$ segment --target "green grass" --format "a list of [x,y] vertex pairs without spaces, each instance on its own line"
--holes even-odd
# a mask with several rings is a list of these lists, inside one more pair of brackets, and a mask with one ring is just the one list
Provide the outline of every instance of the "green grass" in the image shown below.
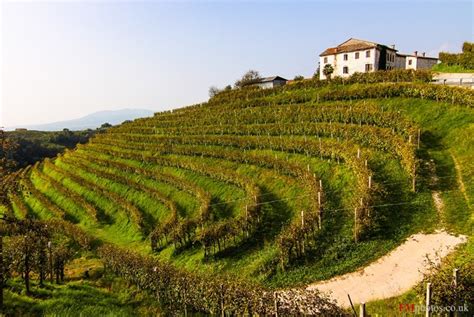
[[42,288],[33,280],[32,285],[32,294],[28,296],[24,294],[22,281],[18,278],[8,281],[5,293],[3,314],[14,316],[123,316],[152,315],[157,316],[166,315],[157,303],[147,294],[140,293],[136,288],[110,276],[102,276],[96,280],[77,280],[58,285],[47,282]]
[[457,65],[447,65],[440,63],[442,64],[438,64],[432,67],[432,71],[436,72],[453,73],[474,73],[474,69],[467,69],[461,66]]
[[[283,158],[288,157],[289,162],[308,165],[310,170],[323,179],[326,197],[322,229],[318,234],[318,239],[306,256],[294,262],[284,272],[277,268],[278,251],[275,239],[285,226],[293,221],[301,210],[308,210],[310,202],[306,189],[297,177],[290,177],[280,172],[254,165],[198,156],[161,154],[170,159],[221,167],[252,179],[262,191],[262,204],[263,219],[256,233],[208,259],[203,259],[203,249],[197,244],[179,251],[170,245],[154,256],[190,271],[232,275],[271,287],[291,287],[305,284],[353,271],[373,261],[392,250],[412,234],[445,228],[451,232],[472,235],[474,190],[474,111],[470,108],[419,99],[393,98],[374,101],[385,110],[399,112],[422,127],[421,148],[416,152],[422,163],[418,175],[416,193],[411,192],[410,179],[397,157],[387,152],[372,150],[373,155],[368,162],[376,184],[384,184],[383,189],[375,198],[373,211],[374,225],[358,244],[353,241],[353,214],[352,201],[357,200],[356,175],[348,165],[299,154],[259,149],[252,152]],[[72,203],[33,177],[34,184],[49,198],[65,209],[78,220],[80,226],[100,240],[111,242],[147,254],[151,252],[147,237],[130,222],[125,212],[110,199],[89,188],[78,184],[45,167],[44,172],[83,197],[101,212],[99,222],[93,222]],[[244,190],[234,184],[217,180],[203,174],[179,168],[158,166],[138,160],[126,159],[84,150],[89,155],[98,155],[105,159],[115,159],[130,165],[153,169],[193,182],[210,193],[212,197],[212,210],[217,219],[234,217],[242,213]],[[111,295],[96,284],[74,282],[69,286],[55,286],[49,289],[42,312],[49,314],[67,314],[66,305],[76,305],[78,301],[84,300],[87,313],[90,292],[98,297],[98,312],[105,312],[99,307],[110,305],[113,315],[127,315],[135,303],[119,290]],[[100,185],[128,200],[149,216],[148,221],[152,224],[166,217],[167,211],[148,195],[114,181],[101,179],[89,171],[74,167],[73,151],[55,161],[56,165],[88,180],[91,184]],[[104,168],[91,160],[91,167],[102,169],[145,183],[164,193],[179,205],[185,216],[195,216],[198,203],[194,197],[171,186],[113,168]],[[413,290],[396,298],[371,303],[369,308],[382,315],[396,315],[400,301],[410,303],[416,299],[417,293]],[[53,215],[33,197],[26,196],[25,201],[38,218],[48,218]],[[9,300],[28,310],[42,305],[12,291]],[[438,214],[432,200],[432,191],[439,191],[444,202],[444,209]],[[159,155],[151,151],[143,151],[148,155]],[[426,162],[431,162],[435,169],[431,170]],[[54,302],[55,298],[64,298],[63,302]],[[333,88],[324,86],[321,91]],[[431,180],[437,176],[437,183]]]

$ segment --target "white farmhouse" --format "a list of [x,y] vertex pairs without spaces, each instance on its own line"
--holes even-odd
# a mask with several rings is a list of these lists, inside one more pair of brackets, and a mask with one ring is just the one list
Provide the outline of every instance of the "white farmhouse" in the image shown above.
[[348,77],[356,72],[369,72],[377,70],[406,69],[426,69],[430,68],[437,63],[438,58],[426,57],[424,52],[421,56],[416,52],[412,55],[399,54],[394,45],[388,46],[368,41],[351,38],[335,47],[326,49],[320,56],[320,79],[326,79],[323,73],[324,65],[331,64],[334,70],[332,76]]

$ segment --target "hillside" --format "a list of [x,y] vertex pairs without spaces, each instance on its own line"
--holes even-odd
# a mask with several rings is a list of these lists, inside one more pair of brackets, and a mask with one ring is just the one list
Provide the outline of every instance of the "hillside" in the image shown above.
[[12,159],[15,161],[16,168],[22,168],[48,157],[52,158],[66,149],[72,149],[79,143],[86,143],[94,134],[106,130],[104,129],[99,129],[95,130],[75,131],[63,130],[65,131],[33,131],[29,130],[25,131],[10,131],[5,133],[5,136],[16,144],[15,150],[11,154]]
[[48,123],[42,124],[30,125],[7,127],[8,131],[17,128],[25,128],[30,130],[47,131],[62,131],[63,129],[67,129],[75,131],[99,128],[102,124],[107,123],[114,125],[119,124],[127,120],[132,120],[137,118],[149,116],[153,114],[153,111],[142,109],[123,109],[119,110],[112,110],[100,111],[86,115],[80,118],[69,120]]
[[[376,82],[394,80],[389,79],[367,78],[346,82],[336,80],[330,84],[306,81],[270,90],[246,89],[222,92],[206,103],[160,113],[116,126],[54,159],[48,159],[17,174],[23,190],[10,193],[11,211],[16,218],[61,219],[72,223],[102,244],[94,254],[119,275],[146,288],[158,291],[162,299],[171,298],[165,285],[177,286],[179,296],[184,296],[184,307],[216,313],[215,303],[227,302],[229,311],[240,312],[254,304],[251,293],[242,292],[238,286],[207,281],[210,274],[241,283],[247,291],[301,286],[358,269],[387,253],[412,234],[443,229],[455,234],[472,235],[474,187],[474,93],[468,90],[433,85],[421,82]],[[226,285],[226,299],[215,299],[210,294]],[[166,272],[170,277],[167,281],[154,276],[152,271]],[[434,192],[444,204],[441,210],[433,199]],[[236,304],[236,296],[241,296],[243,304]],[[202,291],[206,280],[209,293]]]

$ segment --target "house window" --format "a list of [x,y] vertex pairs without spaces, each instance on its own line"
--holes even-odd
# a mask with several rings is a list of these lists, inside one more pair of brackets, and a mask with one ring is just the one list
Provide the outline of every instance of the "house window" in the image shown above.
[[412,65],[412,61],[411,58],[408,62],[409,65]]
[[344,54],[343,58],[345,62],[346,61],[348,60],[348,54]]
[[324,62],[325,64],[328,63],[328,58],[326,57],[324,57]]
[[355,55],[355,59],[359,59],[359,52],[356,52]]
[[366,64],[365,67],[365,71],[368,72],[372,71],[372,64]]
[[366,52],[366,57],[370,57],[370,50],[369,50],[367,51]]
[[343,69],[343,74],[348,74],[349,72],[349,70],[347,66],[344,66]]

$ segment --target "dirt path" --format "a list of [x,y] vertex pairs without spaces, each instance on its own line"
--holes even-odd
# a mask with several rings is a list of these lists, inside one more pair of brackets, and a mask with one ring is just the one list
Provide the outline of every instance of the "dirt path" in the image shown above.
[[442,231],[431,234],[417,234],[413,235],[405,242],[388,254],[364,268],[352,273],[349,273],[326,281],[310,284],[307,289],[317,289],[323,292],[330,293],[332,298],[336,300],[341,306],[346,307],[350,305],[347,294],[350,294],[353,304],[397,296],[409,290],[422,280],[424,274],[429,267],[428,262],[431,261],[437,264],[440,260],[451,252],[457,245],[466,241],[466,237],[462,236],[458,237],[454,236]]

